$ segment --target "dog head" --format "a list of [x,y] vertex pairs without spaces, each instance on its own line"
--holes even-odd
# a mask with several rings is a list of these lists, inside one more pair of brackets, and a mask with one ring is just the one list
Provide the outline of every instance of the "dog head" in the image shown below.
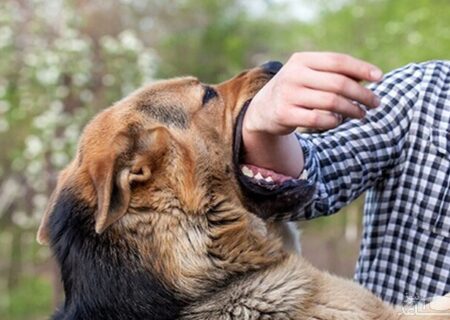
[[[88,229],[86,234],[117,239],[117,243],[134,242],[139,253],[152,252],[152,272],[165,273],[166,280],[172,284],[183,277],[193,279],[192,275],[208,272],[210,277],[220,278],[224,276],[211,270],[220,263],[224,269],[236,271],[256,267],[279,255],[280,248],[277,243],[261,245],[265,236],[265,224],[245,208],[260,216],[268,217],[276,213],[295,210],[302,206],[301,197],[306,195],[304,185],[296,182],[279,186],[273,191],[273,182],[252,187],[254,181],[242,174],[239,166],[241,151],[240,125],[248,102],[281,67],[280,63],[270,63],[241,73],[230,80],[217,85],[206,85],[191,76],[153,83],[140,89],[99,114],[86,126],[80,140],[75,158],[61,173],[38,232],[38,242],[56,244],[65,229],[52,230],[52,219],[64,212],[66,221],[71,216],[81,214],[75,205],[66,205],[68,194],[92,213],[86,220]],[[245,255],[239,247],[246,244]]]

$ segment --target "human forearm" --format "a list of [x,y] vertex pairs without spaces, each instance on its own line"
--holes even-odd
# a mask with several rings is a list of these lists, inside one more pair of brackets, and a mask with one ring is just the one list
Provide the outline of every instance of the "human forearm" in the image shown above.
[[295,177],[299,177],[304,167],[304,162],[302,149],[294,133],[286,135],[273,135],[261,132],[254,132],[246,130],[243,130],[243,138],[245,142],[244,150],[245,154],[245,163],[256,164],[261,167],[270,169],[278,173],[288,176]]

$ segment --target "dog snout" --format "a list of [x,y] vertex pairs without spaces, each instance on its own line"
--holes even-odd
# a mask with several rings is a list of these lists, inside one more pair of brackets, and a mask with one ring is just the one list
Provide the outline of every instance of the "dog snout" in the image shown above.
[[261,65],[261,68],[266,72],[272,75],[274,75],[281,69],[283,65],[281,62],[277,61],[269,61]]

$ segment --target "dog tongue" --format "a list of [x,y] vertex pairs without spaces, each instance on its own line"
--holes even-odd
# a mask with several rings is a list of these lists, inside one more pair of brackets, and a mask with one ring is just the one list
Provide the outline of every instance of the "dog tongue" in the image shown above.
[[278,173],[275,172],[271,170],[259,167],[250,164],[246,164],[241,167],[241,169],[243,172],[245,167],[249,169],[253,174],[253,178],[254,178],[258,179],[258,174],[263,177],[259,179],[261,179],[271,178],[275,184],[283,184],[285,181],[294,179],[295,178]]

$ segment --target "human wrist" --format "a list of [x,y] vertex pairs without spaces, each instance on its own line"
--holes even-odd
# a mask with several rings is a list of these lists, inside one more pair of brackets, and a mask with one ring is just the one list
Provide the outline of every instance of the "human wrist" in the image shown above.
[[245,163],[251,164],[277,172],[295,178],[299,177],[303,170],[304,162],[302,149],[294,133],[283,135],[274,135],[266,132],[253,130],[248,130],[244,127],[243,133],[244,159]]

